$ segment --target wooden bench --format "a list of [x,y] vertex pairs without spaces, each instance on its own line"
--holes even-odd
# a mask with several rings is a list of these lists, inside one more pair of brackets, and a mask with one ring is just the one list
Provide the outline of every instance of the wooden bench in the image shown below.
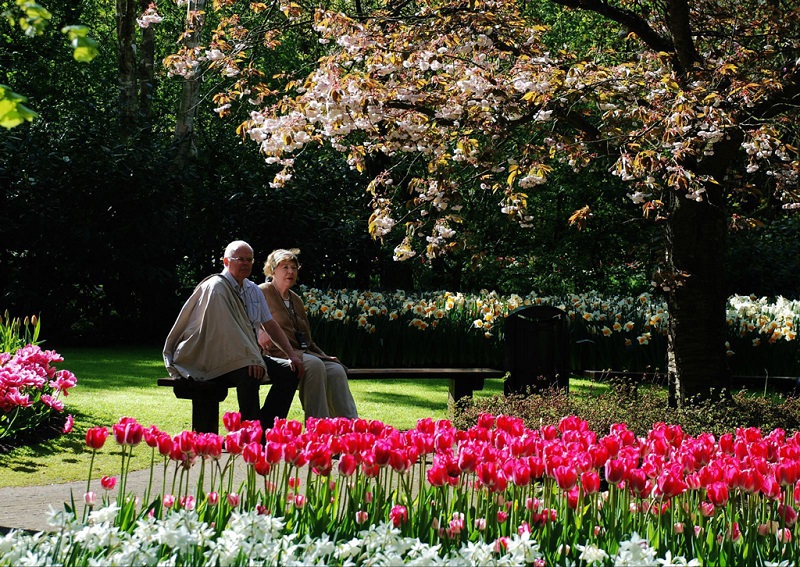
[[[489,368],[356,368],[347,370],[349,379],[449,379],[449,403],[454,403],[465,397],[471,397],[474,391],[483,389],[485,378],[500,378],[506,375],[506,371]],[[192,429],[198,432],[209,433],[218,433],[219,413],[219,404],[227,398],[229,386],[209,381],[199,381],[167,377],[158,380],[158,386],[172,388],[176,397],[180,399],[188,399],[192,401]]]
[[348,379],[449,379],[449,403],[453,404],[465,397],[471,397],[474,391],[483,389],[485,378],[503,378],[507,371],[491,368],[350,368],[348,372]]
[[158,379],[158,386],[173,388],[175,396],[180,399],[188,399],[192,401],[192,430],[201,433],[218,433],[219,427],[219,404],[227,398],[229,386],[211,381],[204,381],[184,379],[177,379],[170,377]]

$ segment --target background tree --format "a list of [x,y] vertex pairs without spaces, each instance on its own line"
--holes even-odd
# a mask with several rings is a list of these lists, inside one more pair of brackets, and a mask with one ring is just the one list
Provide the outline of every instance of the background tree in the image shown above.
[[[315,31],[332,49],[303,80],[288,82],[286,95],[275,96],[258,105],[241,128],[268,158],[284,166],[272,183],[279,187],[291,178],[295,165],[291,155],[313,142],[324,140],[347,154],[351,166],[363,172],[374,155],[390,156],[390,165],[372,177],[368,190],[372,198],[371,234],[378,239],[401,230],[395,256],[403,260],[417,256],[419,240],[431,260],[457,246],[463,199],[480,190],[495,194],[503,212],[527,228],[535,223],[538,211],[530,209],[530,193],[545,184],[558,162],[574,169],[608,168],[631,187],[628,197],[642,206],[646,215],[665,221],[665,257],[658,284],[667,292],[670,315],[670,400],[676,406],[730,384],[723,346],[726,285],[723,280],[728,212],[732,200],[766,185],[791,207],[797,197],[799,161],[796,148],[800,86],[800,9],[794,3],[751,1],[649,1],[552,0],[559,21],[578,18],[593,29],[592,43],[554,45],[551,28],[536,14],[546,3],[530,3],[526,14],[515,1],[433,1],[386,2],[366,19],[335,10],[315,12]],[[575,210],[570,220],[580,228],[592,222],[590,207]],[[229,53],[225,65],[240,65]]]

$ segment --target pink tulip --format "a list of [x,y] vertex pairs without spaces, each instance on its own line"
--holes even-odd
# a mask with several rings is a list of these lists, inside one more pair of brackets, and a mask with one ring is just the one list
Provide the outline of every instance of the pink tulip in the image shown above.
[[793,507],[782,504],[779,504],[778,509],[778,516],[782,519],[786,526],[790,528],[794,526],[797,521],[798,515],[796,511]]
[[102,487],[106,490],[112,490],[116,485],[117,480],[116,477],[103,476],[100,482]]
[[240,496],[236,493],[228,493],[226,497],[228,505],[232,508],[235,508],[239,506],[240,502]]
[[657,483],[660,493],[663,497],[668,499],[683,493],[687,488],[686,483],[674,473],[666,469],[659,477]]
[[219,493],[217,492],[211,492],[207,494],[207,500],[209,505],[211,506],[215,506],[218,504],[219,500]]
[[91,491],[84,493],[84,500],[87,505],[91,507],[95,506],[95,505],[97,501],[97,496],[95,492]]
[[366,511],[358,510],[355,515],[355,519],[356,523],[360,525],[363,524],[368,521],[369,515]]
[[173,507],[175,502],[175,496],[171,494],[165,494],[163,498],[163,506],[168,509]]

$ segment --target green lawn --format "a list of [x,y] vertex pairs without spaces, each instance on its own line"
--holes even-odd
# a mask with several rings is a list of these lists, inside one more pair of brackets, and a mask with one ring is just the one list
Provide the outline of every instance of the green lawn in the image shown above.
[[[75,372],[79,383],[65,400],[66,412],[75,415],[75,426],[71,434],[35,446],[18,448],[0,457],[0,487],[50,484],[86,479],[91,453],[86,449],[84,440],[87,429],[96,425],[110,426],[123,416],[133,417],[146,426],[153,424],[173,435],[191,427],[191,401],[175,399],[172,390],[156,386],[156,379],[166,376],[159,347],[121,347],[89,349],[56,349],[66,360],[58,366]],[[447,417],[448,384],[446,380],[354,380],[349,383],[361,417],[381,421],[401,429],[414,427],[418,419],[428,417],[438,419]],[[111,439],[97,455],[93,476],[119,473],[120,454]],[[135,453],[133,468],[146,468],[150,462],[150,448],[141,445]],[[476,392],[476,396],[489,396],[502,393],[502,379],[487,380],[484,391]],[[235,393],[231,393],[221,405],[221,413],[238,410]],[[302,420],[304,416],[296,396],[289,418]]]

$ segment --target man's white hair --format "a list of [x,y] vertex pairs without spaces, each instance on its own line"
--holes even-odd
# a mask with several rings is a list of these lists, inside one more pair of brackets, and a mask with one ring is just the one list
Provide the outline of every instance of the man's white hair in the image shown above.
[[240,240],[235,241],[227,245],[224,252],[224,258],[230,258],[238,248],[245,247],[250,249],[251,254],[254,252],[252,247],[247,242]]

